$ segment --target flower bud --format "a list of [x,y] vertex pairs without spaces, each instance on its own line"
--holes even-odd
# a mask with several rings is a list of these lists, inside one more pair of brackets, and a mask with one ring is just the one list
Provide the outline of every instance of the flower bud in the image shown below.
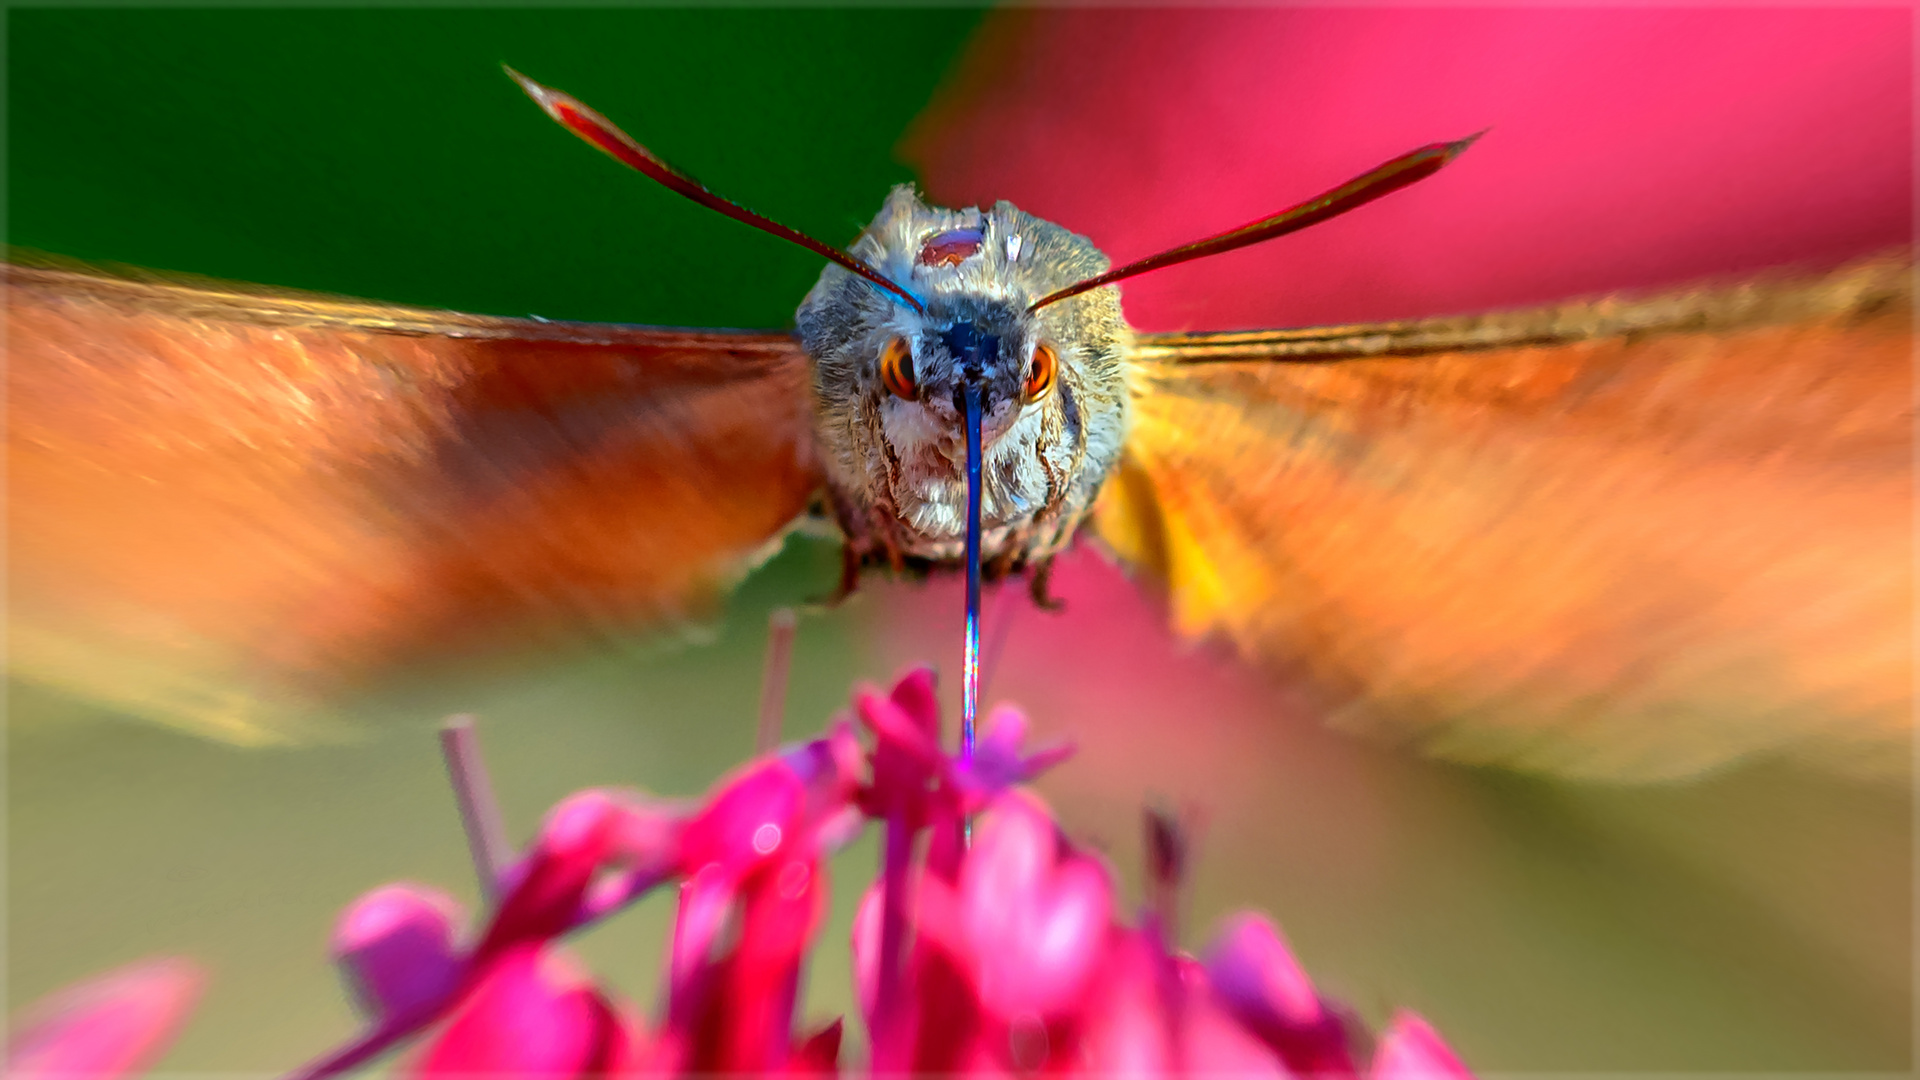
[[1353,1070],[1353,1058],[1342,1019],[1324,1003],[1275,926],[1263,916],[1243,913],[1231,919],[1207,954],[1204,965],[1213,987],[1228,1011],[1276,1050],[1291,1069],[1304,1073],[1337,1072],[1349,1075]]
[[404,882],[379,887],[354,901],[340,916],[333,934],[331,950],[359,1009],[376,1020],[429,1007],[451,992],[462,964],[454,946],[455,928],[462,916],[457,902],[439,890]]
[[1402,1010],[1394,1016],[1374,1055],[1369,1072],[1369,1080],[1472,1080],[1473,1075],[1427,1022],[1417,1014]]

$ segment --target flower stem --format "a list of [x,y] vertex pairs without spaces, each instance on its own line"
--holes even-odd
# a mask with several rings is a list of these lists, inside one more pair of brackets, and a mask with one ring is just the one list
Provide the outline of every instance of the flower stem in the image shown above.
[[795,612],[790,608],[780,608],[772,612],[769,618],[769,631],[755,748],[756,756],[763,756],[775,750],[780,743],[796,627]]
[[503,818],[482,757],[472,716],[463,714],[449,717],[440,728],[441,749],[455,795],[483,899],[489,905],[498,901],[502,878],[510,856]]
[[410,1036],[423,1029],[442,1014],[456,994],[448,998],[388,1019],[366,1034],[287,1075],[283,1080],[320,1080],[352,1070],[375,1059]]

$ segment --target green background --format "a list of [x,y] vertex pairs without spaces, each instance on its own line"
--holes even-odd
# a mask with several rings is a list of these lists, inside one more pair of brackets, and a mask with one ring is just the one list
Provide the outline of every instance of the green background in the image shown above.
[[961,9],[917,11],[156,11],[12,11],[9,27],[10,241],[69,255],[488,313],[692,325],[783,326],[820,269],[818,257],[725,220],[620,167],[552,124],[500,71],[503,63],[591,103],[651,148],[727,196],[831,243],[845,243],[869,220],[889,186],[913,178],[890,152],[965,41],[979,13]]
[[[581,98],[723,194],[832,243],[846,242],[908,171],[892,148],[958,56],[980,16],[974,10],[193,11],[9,10],[7,241],[64,255],[473,311],[687,325],[782,326],[820,269],[818,258],[715,216],[620,168],[547,121],[498,70],[502,61]],[[1110,671],[1048,671],[1047,634],[1072,632],[1066,619],[1023,618],[1011,633],[1005,693],[1033,705],[1040,731],[1078,736],[1083,758],[1045,786],[1071,828],[1105,846],[1130,882],[1142,798],[1205,811],[1190,913],[1194,944],[1221,913],[1249,905],[1275,911],[1314,975],[1377,1021],[1400,1004],[1418,1007],[1481,1070],[1904,1070],[1910,1046],[1908,794],[1767,765],[1672,789],[1593,789],[1452,768],[1352,743],[1276,706],[1273,687],[1203,653],[1178,661],[1193,698],[1151,697],[1163,718],[1134,724],[1102,684],[1125,685],[1125,656]],[[708,643],[592,649],[509,673],[469,671],[412,685],[389,709],[414,718],[372,726],[358,743],[296,751],[241,751],[197,741],[15,687],[9,695],[8,989],[15,1006],[64,983],[153,952],[184,952],[208,963],[213,984],[167,1068],[194,1073],[271,1074],[344,1037],[355,1023],[324,960],[325,932],[342,904],[380,881],[410,877],[473,895],[430,727],[445,711],[474,710],[516,836],[566,791],[600,783],[693,794],[738,761],[750,740],[765,611],[822,591],[834,567],[825,545],[798,542],[748,585]],[[879,584],[847,608],[803,621],[788,731],[808,732],[843,702],[848,684],[921,654],[951,662],[957,619],[899,626],[916,592]],[[589,965],[634,998],[650,998],[668,908],[655,900],[580,943]],[[813,976],[812,1016],[847,1010],[847,913],[874,861],[869,842],[848,852]],[[1145,783],[1119,766],[1146,761]]]

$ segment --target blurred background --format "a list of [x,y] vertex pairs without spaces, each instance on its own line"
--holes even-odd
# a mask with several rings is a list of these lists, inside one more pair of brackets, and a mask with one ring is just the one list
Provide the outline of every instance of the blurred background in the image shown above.
[[[1150,329],[1275,325],[1462,311],[1795,262],[1825,264],[1906,238],[1911,216],[1911,26],[1908,12],[1526,12],[981,13],[974,11],[13,11],[8,17],[8,242],[69,256],[478,312],[698,326],[784,327],[820,268],[815,257],[723,220],[617,168],[554,128],[498,70],[502,61],[580,97],[721,193],[831,243],[852,238],[892,183],[915,179],[955,203],[1003,197],[1083,231],[1121,257],[1158,250],[1306,196],[1413,145],[1496,127],[1424,206],[1393,200],[1290,241],[1128,285],[1128,315]],[[1659,788],[1577,785],[1424,761],[1329,733],[1287,687],[1165,633],[1157,604],[1090,552],[1057,575],[1064,616],[990,600],[989,636],[1000,642],[986,697],[1021,701],[1041,734],[1076,738],[1081,756],[1041,785],[1074,832],[1106,849],[1131,888],[1144,802],[1180,808],[1199,822],[1187,944],[1243,906],[1271,911],[1321,984],[1379,1022],[1397,1005],[1421,1010],[1479,1071],[1908,1071],[1913,1017],[1911,791],[1771,761]],[[444,713],[472,711],[516,838],[565,792],[604,783],[693,795],[750,749],[767,611],[827,592],[838,558],[827,544],[795,538],[698,641],[616,641],[412,677],[372,702],[353,741],[299,750],[239,750],[164,731],[13,681],[8,703],[7,993],[13,1008],[71,980],[153,953],[186,953],[210,966],[212,987],[163,1072],[248,1075],[280,1072],[343,1038],[355,1022],[323,954],[334,913],[367,887],[404,877],[475,895],[432,729]],[[874,580],[851,604],[801,620],[787,734],[807,735],[844,704],[849,686],[923,658],[957,671],[960,593],[949,580],[918,586]],[[628,995],[651,1000],[669,911],[655,900],[580,942],[591,967]],[[810,978],[810,1014],[849,1012],[846,924],[875,862],[864,841],[839,859],[835,911]]]

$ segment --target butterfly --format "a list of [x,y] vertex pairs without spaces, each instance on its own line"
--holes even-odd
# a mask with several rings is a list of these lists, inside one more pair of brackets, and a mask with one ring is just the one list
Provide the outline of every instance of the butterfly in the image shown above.
[[[1716,725],[1763,734],[1831,726],[1868,745],[1899,734],[1904,723],[1904,402],[1886,393],[1908,350],[1907,268],[1896,256],[1825,275],[1469,318],[1270,332],[1155,334],[1032,334],[1019,325],[966,342],[893,321],[914,313],[913,268],[962,275],[986,263],[1087,271],[1020,294],[1030,316],[1060,291],[1102,281],[1103,259],[1071,247],[1071,233],[1011,210],[939,212],[899,197],[866,234],[869,259],[838,253],[789,336],[485,318],[180,279],[19,264],[8,270],[15,663],[55,684],[100,692],[89,669],[103,636],[140,677],[111,689],[125,706],[243,739],[314,694],[421,655],[584,625],[663,625],[700,613],[813,506],[841,524],[853,564],[943,562],[964,551],[961,413],[983,413],[982,538],[988,572],[1034,567],[1087,531],[1167,592],[1176,627],[1227,638],[1252,658],[1297,669],[1374,720],[1455,756],[1566,770],[1634,774],[1658,744],[1663,770],[1700,768],[1727,755]],[[926,396],[988,338],[1014,351],[991,379],[977,362],[979,402]],[[637,151],[573,103],[604,149]],[[1080,317],[1106,291],[1055,299],[1056,311]],[[882,306],[832,303],[844,285]],[[1819,597],[1818,619],[1781,618]]]

